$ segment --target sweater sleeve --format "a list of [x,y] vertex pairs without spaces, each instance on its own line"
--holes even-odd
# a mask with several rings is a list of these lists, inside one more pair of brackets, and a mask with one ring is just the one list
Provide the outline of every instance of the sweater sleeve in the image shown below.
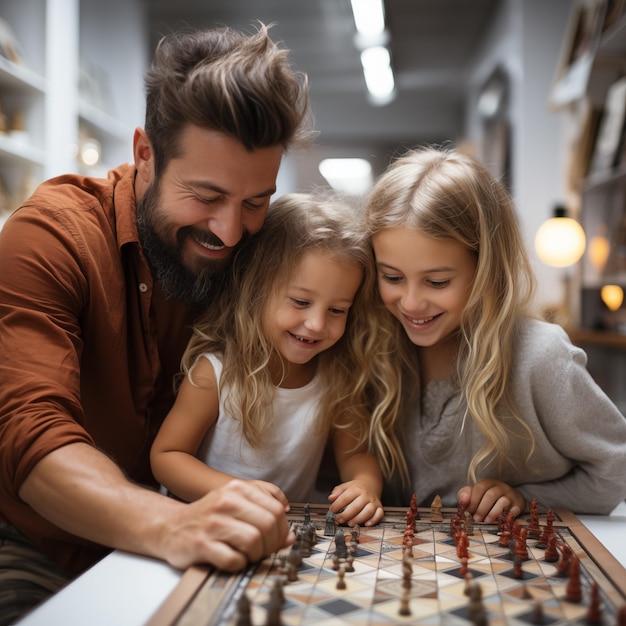
[[532,326],[538,336],[527,340],[526,344],[535,346],[536,350],[523,377],[530,381],[526,392],[520,389],[520,395],[529,394],[521,404],[532,403],[532,407],[526,405],[529,415],[528,424],[537,436],[538,450],[531,463],[539,467],[539,476],[553,476],[546,480],[533,481],[531,472],[529,482],[516,487],[529,501],[534,497],[547,508],[563,508],[586,514],[609,514],[626,495],[626,418],[595,382],[586,368],[587,357],[583,350],[572,345],[564,331],[558,326],[539,323]]

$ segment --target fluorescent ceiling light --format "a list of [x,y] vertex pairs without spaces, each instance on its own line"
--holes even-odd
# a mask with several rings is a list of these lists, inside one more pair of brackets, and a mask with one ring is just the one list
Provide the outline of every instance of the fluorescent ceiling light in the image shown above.
[[381,104],[387,103],[393,98],[395,86],[394,78],[390,63],[390,58],[389,51],[383,46],[368,48],[361,52],[361,60],[365,80],[367,88],[372,98],[376,103]]
[[385,26],[383,0],[351,0],[351,4],[356,28],[358,33],[368,36],[381,34],[385,30]]
[[353,196],[359,196],[363,195],[369,191],[373,183],[371,165],[366,159],[356,158],[328,158],[321,161],[318,167],[321,174],[328,182],[335,191]]

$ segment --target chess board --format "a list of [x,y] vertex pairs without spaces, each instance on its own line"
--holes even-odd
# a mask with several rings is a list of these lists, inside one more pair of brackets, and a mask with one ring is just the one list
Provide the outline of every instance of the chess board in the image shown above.
[[[468,589],[478,584],[482,598],[481,606],[486,624],[525,626],[538,623],[549,625],[598,624],[615,626],[622,623],[617,616],[626,604],[626,571],[572,513],[556,510],[553,524],[558,545],[568,546],[578,560],[580,600],[568,600],[569,575],[559,573],[559,562],[545,562],[545,551],[538,539],[527,539],[527,556],[520,565],[510,548],[501,546],[499,525],[475,524],[468,535],[467,555],[463,560],[451,534],[451,520],[457,510],[443,509],[443,521],[431,521],[431,509],[421,508],[408,542],[406,537],[407,508],[386,509],[385,519],[375,527],[359,529],[358,543],[354,542],[349,527],[340,527],[350,548],[348,570],[337,562],[335,536],[325,535],[327,507],[311,504],[309,517],[316,530],[316,542],[297,568],[297,580],[289,581],[284,571],[288,550],[272,556],[235,576],[206,567],[193,567],[186,571],[177,587],[145,626],[226,626],[280,624],[287,626],[350,626],[410,624],[466,626],[480,623],[471,609]],[[290,519],[295,526],[302,524],[306,514],[302,505],[292,505]],[[273,594],[281,592],[280,618],[272,617]],[[244,619],[239,607],[245,594],[249,611]],[[528,525],[528,519],[518,518],[522,528]],[[410,563],[410,575],[406,574],[406,560]],[[592,603],[596,616],[590,617]],[[338,588],[340,578],[346,588]]]

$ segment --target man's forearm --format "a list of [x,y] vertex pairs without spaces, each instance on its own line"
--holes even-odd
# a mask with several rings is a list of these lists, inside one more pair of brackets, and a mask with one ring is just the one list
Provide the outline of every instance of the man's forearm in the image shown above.
[[159,537],[164,531],[164,518],[169,510],[183,505],[158,493],[131,483],[113,461],[96,449],[84,443],[76,443],[59,448],[42,459],[31,472],[20,489],[20,497],[41,515],[57,526],[80,537],[114,548],[155,556],[159,556]]

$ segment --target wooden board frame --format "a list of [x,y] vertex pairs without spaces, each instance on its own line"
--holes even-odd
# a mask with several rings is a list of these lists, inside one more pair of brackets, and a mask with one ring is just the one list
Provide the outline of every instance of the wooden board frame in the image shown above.
[[[258,565],[252,565],[242,573],[231,575],[207,566],[194,566],[187,569],[175,589],[164,601],[145,626],[176,626],[187,615],[192,612],[194,599],[199,597],[204,587],[209,588],[209,596],[205,593],[202,602],[204,619],[200,621],[194,616],[189,623],[200,623],[211,626],[215,623],[224,623],[220,620],[206,622],[206,606],[213,606],[217,612],[220,607],[234,604]],[[556,510],[554,524],[555,530],[564,529],[575,539],[578,548],[574,552],[586,569],[594,578],[610,588],[614,601],[616,596],[626,604],[626,570],[580,520],[572,512],[564,510]],[[405,520],[407,507],[385,507],[385,517],[380,524],[390,523],[403,524]],[[312,504],[310,508],[312,521],[323,525],[328,506]],[[297,523],[304,518],[304,504],[292,504],[289,520]],[[419,524],[429,524],[431,512],[429,508],[420,508]],[[445,508],[441,511],[444,516],[444,524],[449,523],[450,518],[456,513],[457,509]],[[522,526],[528,523],[524,516],[517,519]],[[477,523],[476,527],[492,527],[496,525]],[[344,527],[347,533],[349,527]]]

